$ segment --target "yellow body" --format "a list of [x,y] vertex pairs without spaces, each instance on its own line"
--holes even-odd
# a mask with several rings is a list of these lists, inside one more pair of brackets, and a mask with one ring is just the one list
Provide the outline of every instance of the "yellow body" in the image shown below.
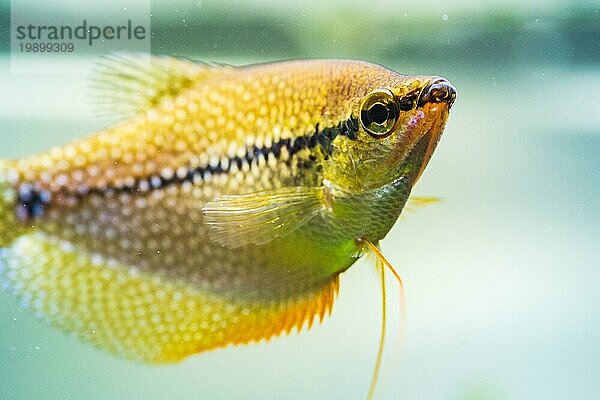
[[[42,154],[0,164],[0,276],[25,305],[56,326],[119,355],[154,362],[171,362],[204,350],[261,339],[311,323],[331,310],[340,274],[360,257],[359,238],[377,243],[393,226],[439,139],[455,94],[436,77],[404,76],[376,65],[352,61],[295,61],[237,68],[205,65],[163,57],[145,61],[129,56],[109,60],[101,71],[98,81],[110,112],[123,114],[126,120],[92,136]],[[390,113],[382,115],[392,127],[379,136],[365,125],[364,98],[377,89],[384,87],[399,113],[392,122]]]

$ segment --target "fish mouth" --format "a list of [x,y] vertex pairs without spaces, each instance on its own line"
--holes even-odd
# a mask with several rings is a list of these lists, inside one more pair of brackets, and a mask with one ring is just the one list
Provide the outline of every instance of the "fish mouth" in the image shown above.
[[457,91],[451,83],[443,78],[436,78],[422,90],[417,103],[418,107],[422,107],[429,103],[446,103],[449,111],[452,106],[457,96]]
[[409,118],[405,129],[398,144],[398,150],[401,162],[401,170],[405,171],[407,177],[412,181],[412,185],[416,184],[427,166],[438,144],[443,133],[450,109],[455,101],[457,94],[456,89],[446,79],[439,77],[433,77],[421,91],[417,101],[417,111]]
[[417,152],[423,154],[414,154],[414,160],[421,158],[421,163],[412,185],[416,184],[431,158],[434,151],[438,144],[446,124],[449,112],[456,99],[457,91],[446,79],[439,77],[433,79],[430,84],[424,87],[418,99],[418,107],[421,107],[425,115],[433,116],[431,125],[417,141],[411,152]]

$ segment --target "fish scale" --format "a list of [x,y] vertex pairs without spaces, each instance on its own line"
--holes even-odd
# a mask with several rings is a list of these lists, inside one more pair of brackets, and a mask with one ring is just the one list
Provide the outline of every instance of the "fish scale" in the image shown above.
[[[0,162],[0,279],[30,308],[48,322],[118,356],[153,362],[172,362],[205,350],[264,339],[310,325],[331,311],[340,275],[362,255],[364,240],[377,244],[393,226],[439,139],[455,95],[454,89],[439,77],[401,75],[380,66],[359,61],[327,60],[293,61],[233,68],[159,56],[149,59],[129,54],[108,58],[98,70],[99,105],[124,119],[107,129],[73,143],[18,160]],[[369,114],[369,102],[378,104],[378,113]],[[385,125],[392,129],[378,136]]]

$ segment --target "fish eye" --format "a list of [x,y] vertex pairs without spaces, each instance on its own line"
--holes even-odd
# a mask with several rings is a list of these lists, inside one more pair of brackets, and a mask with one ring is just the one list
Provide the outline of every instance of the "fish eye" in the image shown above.
[[360,122],[363,127],[372,137],[379,138],[384,138],[390,135],[394,129],[399,116],[399,110],[392,92],[388,89],[377,89],[366,96],[362,102],[360,108]]

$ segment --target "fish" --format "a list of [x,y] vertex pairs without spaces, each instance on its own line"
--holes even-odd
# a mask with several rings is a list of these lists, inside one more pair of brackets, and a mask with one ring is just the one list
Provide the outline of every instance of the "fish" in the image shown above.
[[117,120],[106,129],[60,147],[20,159],[0,161],[0,281],[29,309],[50,324],[120,357],[151,363],[173,363],[197,353],[232,345],[261,341],[285,333],[308,328],[330,314],[339,289],[340,276],[368,251],[378,252],[380,242],[395,224],[438,144],[458,92],[444,77],[403,75],[376,64],[350,60],[292,60],[236,67],[166,56],[123,53],[108,56],[100,63],[93,81],[99,113]]

